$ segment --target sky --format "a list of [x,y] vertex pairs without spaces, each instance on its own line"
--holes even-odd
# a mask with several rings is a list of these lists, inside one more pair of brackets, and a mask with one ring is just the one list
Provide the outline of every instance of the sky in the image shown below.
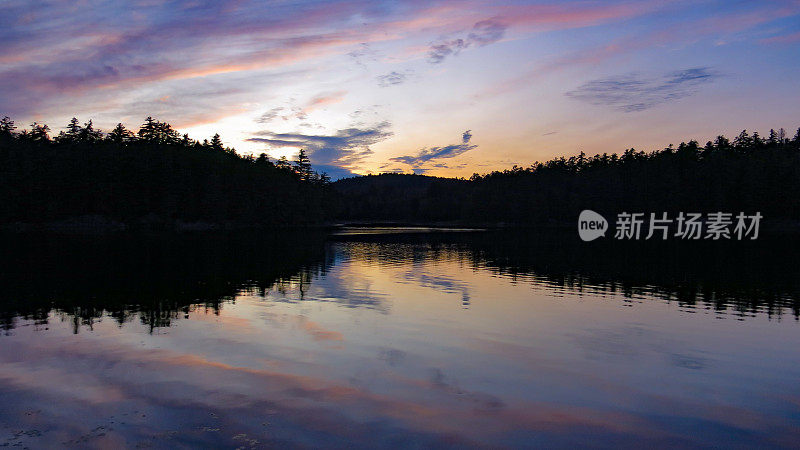
[[0,112],[23,124],[46,122],[57,134],[74,116],[109,131],[118,121],[135,130],[150,115],[200,140],[220,132],[224,143],[242,153],[292,157],[305,148],[316,169],[337,178],[358,174],[397,172],[460,177],[534,163],[559,156],[620,152],[630,147],[650,151],[694,138],[702,143],[720,134],[734,136],[743,129],[764,133],[783,126],[792,137],[800,124],[800,0],[732,1],[512,1],[508,2],[343,0],[339,1],[153,0],[112,1],[0,1]]

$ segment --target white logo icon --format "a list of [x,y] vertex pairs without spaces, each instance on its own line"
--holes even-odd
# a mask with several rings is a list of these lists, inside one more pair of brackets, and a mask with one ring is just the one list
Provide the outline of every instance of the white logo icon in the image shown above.
[[592,241],[602,236],[604,237],[606,232],[608,229],[608,223],[604,217],[597,213],[591,210],[584,210],[579,214],[578,225],[578,230],[580,238],[584,241]]

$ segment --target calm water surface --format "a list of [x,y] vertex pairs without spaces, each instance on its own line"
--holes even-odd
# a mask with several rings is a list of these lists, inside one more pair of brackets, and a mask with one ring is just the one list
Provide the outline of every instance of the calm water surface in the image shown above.
[[794,447],[800,440],[800,344],[798,269],[793,245],[688,246],[682,249],[575,243],[573,237],[542,240],[525,233],[459,232],[347,230],[333,235],[86,237],[20,236],[4,239],[0,284],[0,445],[36,447],[71,446],[91,448],[276,447],[652,447]]

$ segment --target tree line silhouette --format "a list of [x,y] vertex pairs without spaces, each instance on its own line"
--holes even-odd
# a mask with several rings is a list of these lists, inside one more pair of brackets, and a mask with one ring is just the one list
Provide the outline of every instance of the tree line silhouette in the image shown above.
[[385,221],[408,223],[425,222],[452,222],[490,225],[500,223],[519,225],[573,224],[582,209],[591,209],[613,218],[618,212],[669,212],[671,217],[680,212],[761,212],[767,220],[800,220],[800,128],[792,139],[782,130],[771,130],[767,138],[743,131],[732,141],[721,135],[703,146],[694,140],[651,152],[628,149],[621,154],[601,154],[589,156],[582,152],[577,156],[556,158],[526,167],[518,167],[463,179],[439,178],[420,175],[385,174],[340,180],[333,185],[338,194],[338,218],[344,222]]
[[91,120],[81,125],[77,118],[73,118],[64,130],[52,137],[48,125],[34,123],[27,129],[19,131],[11,118],[0,119],[0,199],[0,223],[43,223],[85,216],[96,216],[128,224],[144,224],[150,226],[171,226],[178,222],[267,226],[319,224],[328,214],[329,177],[312,171],[310,162],[303,151],[294,163],[282,158],[272,162],[265,153],[257,157],[237,154],[235,149],[224,146],[219,134],[201,142],[179,134],[170,124],[148,117],[136,133],[120,124],[108,133],[96,129]]
[[702,146],[694,140],[651,152],[628,149],[620,154],[575,155],[460,179],[398,174],[385,174],[350,178],[331,183],[327,175],[315,172],[306,153],[302,149],[295,161],[240,154],[223,144],[219,134],[201,142],[180,134],[168,124],[148,117],[135,133],[119,124],[107,134],[95,128],[91,120],[81,125],[76,117],[55,137],[48,126],[34,122],[29,129],[19,130],[8,116],[0,120],[0,205],[0,223],[47,223],[79,217],[99,217],[132,225],[173,227],[176,223],[261,226],[319,225],[337,222],[449,223],[490,225],[499,224],[532,226],[572,224],[581,210],[591,209],[611,217],[620,212],[740,212],[761,212],[766,220],[800,221],[800,131],[790,138],[783,129],[770,131],[767,137],[743,131],[732,141],[721,135]]

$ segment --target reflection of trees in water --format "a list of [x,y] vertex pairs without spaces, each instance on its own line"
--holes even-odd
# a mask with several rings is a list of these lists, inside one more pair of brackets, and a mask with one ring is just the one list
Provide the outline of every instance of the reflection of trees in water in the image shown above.
[[291,282],[299,281],[306,286],[312,277],[327,270],[324,255],[324,236],[319,233],[251,233],[223,234],[69,237],[49,235],[10,236],[2,240],[2,256],[0,260],[0,327],[6,330],[14,328],[16,318],[30,320],[38,327],[45,326],[52,316],[71,322],[76,333],[81,325],[90,327],[103,317],[110,317],[120,324],[138,320],[152,329],[171,325],[172,321],[196,311],[209,311],[218,314],[224,303],[232,301],[243,292],[263,294]]
[[775,241],[765,239],[755,242],[669,242],[665,243],[609,241],[587,244],[572,236],[554,241],[526,239],[493,239],[488,236],[473,243],[470,252],[474,262],[499,275],[551,287],[561,292],[575,294],[620,295],[628,299],[654,297],[692,308],[707,308],[743,316],[765,313],[771,317],[781,316],[789,309],[797,320],[800,315],[800,268],[794,263],[796,242],[783,240]]
[[13,236],[0,240],[0,329],[12,330],[20,318],[31,322],[35,327],[44,328],[52,318],[71,322],[76,333],[81,326],[92,327],[100,318],[109,317],[120,324],[138,321],[152,329],[165,326],[196,311],[218,313],[225,303],[242,294],[257,295],[276,301],[334,301],[346,307],[370,308],[388,314],[388,294],[350,285],[347,280],[329,277],[308,293],[313,280],[325,275],[334,265],[354,259],[365,266],[403,269],[398,281],[461,294],[464,308],[470,303],[470,286],[453,274],[430,273],[431,264],[453,262],[474,271],[487,271],[511,281],[544,287],[560,295],[621,296],[628,299],[656,298],[677,302],[685,308],[705,308],[744,317],[759,314],[779,317],[790,310],[796,320],[800,315],[800,267],[794,264],[795,242],[711,243],[700,242],[659,244],[640,242],[580,242],[572,234],[551,239],[536,239],[530,232],[503,232],[337,237],[338,242],[327,243],[324,233],[259,233],[85,237]]
[[389,294],[373,289],[370,273],[362,273],[357,270],[353,271],[347,271],[347,274],[327,277],[324,282],[311,285],[312,281],[325,273],[328,268],[349,260],[357,260],[371,267],[376,262],[362,260],[363,255],[351,254],[348,249],[343,249],[340,244],[326,246],[325,263],[320,265],[304,267],[296,276],[286,280],[280,280],[275,283],[273,289],[278,295],[270,296],[270,301],[293,303],[305,301],[324,302],[333,302],[343,307],[354,308],[367,308],[383,313],[389,313]]
[[[529,230],[507,231],[500,232],[439,234],[435,237],[419,235],[343,237],[342,251],[349,257],[388,267],[409,264],[422,268],[425,261],[450,261],[475,270],[485,270],[514,282],[528,283],[547,288],[560,295],[578,295],[621,296],[627,299],[656,298],[677,303],[686,308],[706,308],[743,317],[758,314],[779,317],[790,310],[795,319],[800,318],[800,269],[795,262],[796,249],[800,247],[800,243],[792,239],[763,239],[752,242],[708,242],[702,241],[680,242],[626,242],[606,240],[589,243],[580,242],[574,232],[544,237]],[[451,283],[441,282],[440,289],[452,289]],[[417,277],[418,281],[431,283],[431,278]]]

